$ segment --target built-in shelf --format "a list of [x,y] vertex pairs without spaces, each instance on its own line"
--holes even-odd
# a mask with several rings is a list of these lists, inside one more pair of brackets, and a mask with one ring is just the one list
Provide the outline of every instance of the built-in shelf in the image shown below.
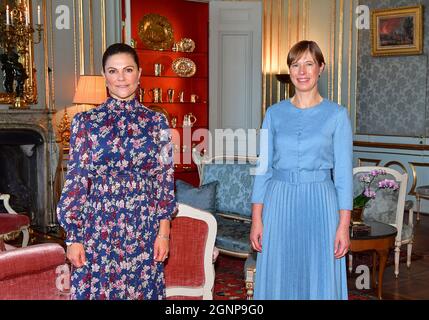
[[142,73],[141,77],[148,78],[155,78],[160,79],[164,78],[171,79],[180,79],[193,80],[191,79],[198,80],[207,80],[208,78],[209,77],[196,76],[188,77],[172,76],[168,76],[162,75],[164,76],[146,75],[147,74],[143,75]]

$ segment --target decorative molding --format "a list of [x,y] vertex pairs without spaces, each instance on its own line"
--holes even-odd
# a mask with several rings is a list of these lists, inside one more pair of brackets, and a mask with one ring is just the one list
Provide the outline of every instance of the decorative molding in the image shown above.
[[79,38],[78,36],[79,42],[79,57],[80,75],[84,75],[85,73],[85,62],[84,41],[84,19],[83,4],[83,0],[78,0],[79,6],[79,12],[78,16],[79,22]]
[[328,80],[328,97],[330,100],[334,100],[335,73],[335,44],[336,22],[336,0],[331,0],[331,9],[330,30],[330,34],[329,53],[329,57]]
[[73,42],[74,62],[74,66],[75,78],[74,76],[75,84],[75,89],[77,88],[78,82],[78,66],[77,59],[78,55],[77,40],[77,23],[76,0],[73,0]]
[[101,20],[101,54],[102,56],[107,47],[106,32],[106,0],[100,0]]
[[269,83],[270,85],[269,102],[270,107],[273,103],[273,94],[272,96],[273,90],[273,80],[274,80],[272,67],[273,63],[273,0],[270,0],[270,16],[269,23],[270,21],[270,26],[269,30],[270,30],[269,36],[270,42],[269,49],[270,53],[269,64]]
[[390,149],[415,150],[418,151],[428,151],[429,149],[429,145],[409,144],[386,143],[372,142],[354,141],[353,145],[357,147],[381,148]]
[[[279,2],[280,7],[277,11],[277,57],[278,61],[277,66],[277,74],[281,74],[281,65],[280,61],[281,53],[281,47],[282,41],[281,36],[283,16],[282,15],[283,1]],[[281,101],[281,83],[278,81],[276,81],[276,86],[277,98],[276,96],[277,101]]]
[[344,0],[340,0],[339,15],[339,26],[338,53],[337,80],[337,103],[341,105],[342,103],[342,78],[343,58],[344,26]]
[[[50,39],[50,44],[51,72],[50,76],[51,82],[51,86],[50,93],[51,97],[50,102],[50,106],[49,110],[54,111],[55,111],[55,67],[54,69],[55,62],[54,51],[53,23],[53,19],[52,14],[49,19]],[[50,0],[49,3],[49,12],[53,13],[53,11],[52,0]]]
[[131,17],[129,13],[131,13],[131,4],[130,0],[125,0],[125,12],[127,13],[125,18],[125,36],[124,43],[131,45]]
[[89,30],[89,60],[90,74],[93,75],[94,73],[94,48],[93,21],[93,15],[92,0],[87,0],[88,2],[88,10]]
[[302,18],[303,22],[301,23],[302,27],[302,39],[308,39],[308,34],[309,26],[308,22],[309,7],[308,0],[303,0],[302,11]]
[[[267,38],[265,37],[265,33],[263,33],[262,38],[262,107],[261,105],[262,110],[261,115],[262,115],[261,120],[265,117],[265,114],[267,106],[267,98],[266,96],[267,92],[266,63],[266,56],[267,58],[266,48]],[[263,1],[263,15],[262,19],[263,29],[265,29],[266,23],[266,13],[267,15],[266,1]]]
[[292,44],[292,0],[288,0],[288,16],[287,20],[288,30],[288,48],[291,48]]
[[300,27],[301,23],[300,18],[300,0],[298,0],[297,2],[296,0],[297,8],[296,15],[297,19],[296,28],[296,43],[300,38]]
[[352,59],[353,39],[353,25],[354,19],[353,15],[354,1],[351,1],[349,5],[350,5],[349,12],[349,28],[348,57],[348,68],[347,73],[348,77],[347,82],[347,96],[348,98],[347,103],[347,107],[350,115],[351,113],[351,83],[352,85],[351,78]]
[[362,166],[362,163],[365,162],[373,163],[375,165],[373,166],[378,166],[381,162],[381,160],[379,159],[374,159],[362,158],[358,158],[358,166]]
[[[48,35],[48,28],[43,28],[43,41],[44,55],[44,59],[45,87],[45,96],[46,108],[44,109],[50,110],[51,108],[51,97],[50,88],[49,77],[50,79],[49,70],[49,56]],[[43,20],[43,24],[46,26],[47,25],[46,4],[46,0],[43,0],[42,3]]]
[[[358,96],[357,75],[358,58],[359,50],[359,42],[360,36],[358,31],[356,31],[355,52],[355,56],[354,60],[355,64],[354,72],[355,70],[354,83],[354,119],[353,128],[354,134],[356,133],[357,121],[357,94]],[[353,4],[356,4],[352,7],[356,8],[360,3],[360,0],[353,0]]]

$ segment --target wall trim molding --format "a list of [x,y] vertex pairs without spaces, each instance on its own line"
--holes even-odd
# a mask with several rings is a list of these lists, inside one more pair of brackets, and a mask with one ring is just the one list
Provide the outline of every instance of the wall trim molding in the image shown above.
[[381,148],[390,149],[402,149],[411,150],[424,151],[428,151],[429,149],[429,145],[411,144],[406,144],[388,143],[372,142],[354,141],[353,145],[357,147]]

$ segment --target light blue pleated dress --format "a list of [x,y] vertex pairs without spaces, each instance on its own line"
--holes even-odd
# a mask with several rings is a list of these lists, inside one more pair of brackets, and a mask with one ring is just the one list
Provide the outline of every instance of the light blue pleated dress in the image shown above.
[[345,258],[338,259],[334,258],[334,242],[339,219],[339,209],[352,210],[352,132],[347,109],[326,99],[314,107],[306,109],[297,108],[288,99],[268,108],[262,127],[261,141],[260,170],[255,179],[251,203],[264,203],[263,222],[262,251],[257,257],[254,299],[348,299]]

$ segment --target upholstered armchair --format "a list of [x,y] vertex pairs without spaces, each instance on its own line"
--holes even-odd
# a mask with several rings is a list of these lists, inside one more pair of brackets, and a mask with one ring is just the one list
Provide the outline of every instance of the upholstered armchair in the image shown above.
[[[370,201],[364,211],[364,220],[371,220],[393,225],[397,230],[397,234],[395,240],[395,266],[394,273],[397,278],[399,274],[399,269],[400,249],[403,244],[407,244],[407,267],[411,266],[411,256],[414,233],[413,226],[413,213],[411,201],[407,201],[407,209],[409,210],[408,223],[404,224],[404,218],[405,200],[407,187],[408,175],[405,173],[402,174],[392,168],[378,167],[357,167],[353,169],[354,197],[363,192],[363,187],[359,180],[362,175],[367,174],[374,170],[382,170],[386,171],[386,175],[382,175],[375,177],[373,184],[374,187],[378,186],[378,182],[385,179],[394,180],[399,184],[399,189],[393,193],[391,189],[380,189],[377,193],[376,198]],[[349,269],[351,272],[352,262],[351,255],[349,258]]]
[[167,299],[201,299],[208,300],[212,300],[215,274],[213,262],[215,250],[214,246],[217,229],[216,221],[212,214],[192,207],[184,204],[179,203],[179,208],[177,216],[171,221],[170,244],[170,252],[165,264],[165,271],[166,293]]
[[[3,205],[6,210],[6,213],[0,213],[0,241],[8,240],[10,238],[21,232],[23,233],[22,247],[26,247],[28,243],[29,239],[29,233],[28,229],[30,225],[30,221],[29,217],[23,214],[19,214],[14,210],[11,207],[9,203],[10,195],[8,194],[0,194],[0,201],[3,201]],[[0,245],[0,251],[3,249]]]
[[23,248],[15,248],[6,245],[8,250],[0,252],[0,300],[65,300],[69,299],[68,291],[69,287],[70,275],[68,266],[65,262],[65,252],[62,246],[52,243],[34,245]]

